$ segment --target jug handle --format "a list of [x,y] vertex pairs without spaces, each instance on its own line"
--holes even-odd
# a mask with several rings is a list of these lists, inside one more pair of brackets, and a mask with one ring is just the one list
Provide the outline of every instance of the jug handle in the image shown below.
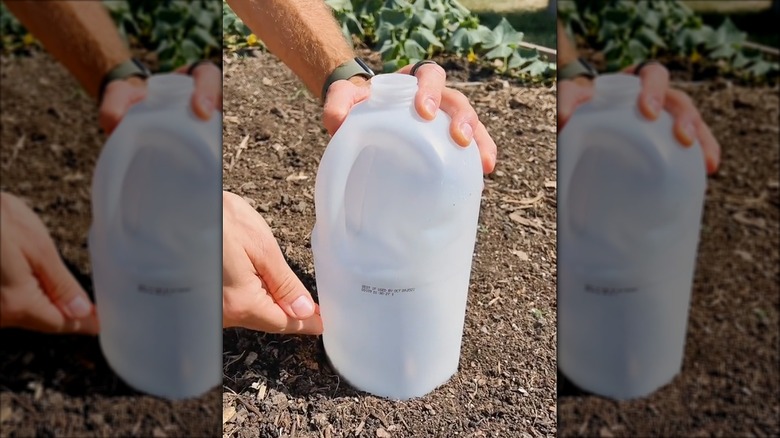
[[[379,124],[364,124],[358,133],[350,134],[344,128],[348,122],[346,120],[343,127],[336,132],[321,158],[315,184],[315,211],[318,216],[325,218],[325,223],[330,228],[336,224],[344,201],[347,182],[354,164],[362,151],[369,146],[377,143],[377,138],[382,137],[382,142],[393,144],[399,147],[411,147],[410,142],[407,137],[402,131],[389,129],[384,126],[376,126]],[[442,166],[442,160],[436,148],[432,146],[417,149],[412,153],[425,161],[427,166],[433,169]],[[430,145],[434,145],[434,139],[423,137],[422,141]],[[323,174],[322,169],[327,169],[327,176]],[[336,151],[334,145],[341,150]],[[415,112],[414,117],[420,117]],[[409,109],[414,112],[414,108]]]

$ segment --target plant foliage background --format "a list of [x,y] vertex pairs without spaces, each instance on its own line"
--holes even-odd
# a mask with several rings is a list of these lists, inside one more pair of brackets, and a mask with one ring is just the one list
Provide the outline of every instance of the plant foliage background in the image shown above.
[[747,34],[739,30],[728,17],[716,28],[705,25],[700,17],[679,0],[593,0],[586,2],[561,1],[559,5],[559,13],[570,33],[581,37],[588,46],[604,53],[607,70],[616,70],[649,58],[673,58],[699,68],[713,67],[719,73],[757,81],[776,79],[779,71],[778,63],[766,59],[761,53],[746,46]]
[[[144,49],[156,55],[158,71],[169,71],[186,64],[202,59],[211,59],[219,61],[221,52],[219,37],[222,32],[222,2],[210,0],[104,0],[103,4],[109,9],[121,35],[132,48]],[[23,54],[41,46],[10,13],[2,2],[0,4],[0,33],[2,37],[2,53],[7,54]]]
[[[504,19],[492,29],[480,24],[479,18],[456,0],[325,0],[332,7],[348,41],[358,41],[376,50],[381,54],[385,72],[394,71],[406,65],[439,55],[453,55],[466,57],[473,62],[484,62],[494,67],[498,73],[531,79],[549,78],[555,75],[555,64],[542,59],[536,50],[520,47],[524,35]],[[223,20],[224,32],[224,46],[229,51],[236,51],[259,43],[251,32],[225,3]]]

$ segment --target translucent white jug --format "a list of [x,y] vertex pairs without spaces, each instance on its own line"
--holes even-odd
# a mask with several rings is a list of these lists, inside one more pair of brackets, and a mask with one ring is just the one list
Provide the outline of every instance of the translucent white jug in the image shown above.
[[475,143],[465,148],[456,145],[449,135],[449,117],[441,111],[430,123],[419,117],[413,105],[418,80],[412,75],[388,74],[373,77],[370,98],[353,109],[326,149],[319,166],[315,191],[316,224],[311,236],[320,306],[324,329],[323,340],[327,355],[337,372],[356,388],[379,396],[401,399],[423,396],[445,382],[457,371],[483,182],[480,157]]
[[148,80],[148,94],[144,101],[132,107],[108,140],[99,158],[92,182],[93,222],[88,236],[98,315],[101,327],[99,338],[103,353],[113,370],[129,385],[141,391],[166,398],[179,399],[201,395],[221,382],[222,299],[221,294],[222,203],[221,184],[221,118],[218,112],[207,122],[197,120],[191,109],[193,79],[183,74],[155,75]]
[[674,139],[672,118],[665,112],[654,122],[647,121],[638,111],[640,78],[624,74],[600,76],[595,80],[595,98],[576,110],[558,138],[558,366],[574,384],[588,391],[616,399],[626,399],[645,396],[671,381],[681,369],[706,182],[705,162],[700,146],[685,148]]

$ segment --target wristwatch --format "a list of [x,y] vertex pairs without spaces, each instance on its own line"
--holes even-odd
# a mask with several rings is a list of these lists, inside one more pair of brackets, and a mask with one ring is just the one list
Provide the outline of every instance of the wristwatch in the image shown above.
[[115,80],[122,80],[133,76],[147,79],[151,74],[150,70],[141,62],[135,58],[131,58],[110,70],[104,77],[101,82],[98,95],[98,102],[102,102],[104,92],[109,83]]
[[598,74],[593,66],[581,58],[577,58],[576,60],[569,63],[562,67],[558,72],[558,80],[570,80],[579,77],[585,77],[593,80]]
[[361,59],[356,57],[338,66],[327,78],[323,86],[322,93],[322,99],[324,100],[330,85],[339,80],[345,80],[355,76],[362,76],[368,79],[376,75]]

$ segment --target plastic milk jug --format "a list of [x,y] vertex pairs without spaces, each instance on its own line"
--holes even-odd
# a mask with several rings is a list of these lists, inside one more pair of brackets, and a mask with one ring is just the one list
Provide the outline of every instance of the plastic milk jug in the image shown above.
[[101,327],[99,339],[103,353],[113,370],[128,384],[138,390],[162,397],[176,399],[199,396],[221,382],[222,349],[221,298],[222,201],[221,188],[221,116],[216,112],[208,122],[197,119],[191,110],[192,78],[183,74],[155,75],[148,80],[148,94],[144,100],[131,108],[108,140],[98,160],[92,183],[93,220],[89,235],[89,247],[92,265],[97,309]]
[[584,390],[616,399],[627,399],[645,396],[671,381],[682,367],[687,321],[706,185],[706,172],[701,148],[697,145],[685,149],[674,137],[672,118],[664,111],[656,121],[648,121],[639,113],[638,102],[640,78],[625,74],[602,75],[596,79],[594,98],[577,110],[560,134],[558,146],[558,268],[559,368],[570,380]]
[[312,245],[323,328],[323,342],[330,363],[341,376],[356,388],[383,397],[405,399],[422,396],[445,382],[457,371],[483,182],[480,157],[475,142],[463,149],[449,135],[449,117],[440,110],[433,121],[424,121],[413,108],[418,79],[412,75],[384,74],[372,78],[370,99],[355,106],[329,144],[321,160],[316,179],[315,198],[316,221],[312,235]]

